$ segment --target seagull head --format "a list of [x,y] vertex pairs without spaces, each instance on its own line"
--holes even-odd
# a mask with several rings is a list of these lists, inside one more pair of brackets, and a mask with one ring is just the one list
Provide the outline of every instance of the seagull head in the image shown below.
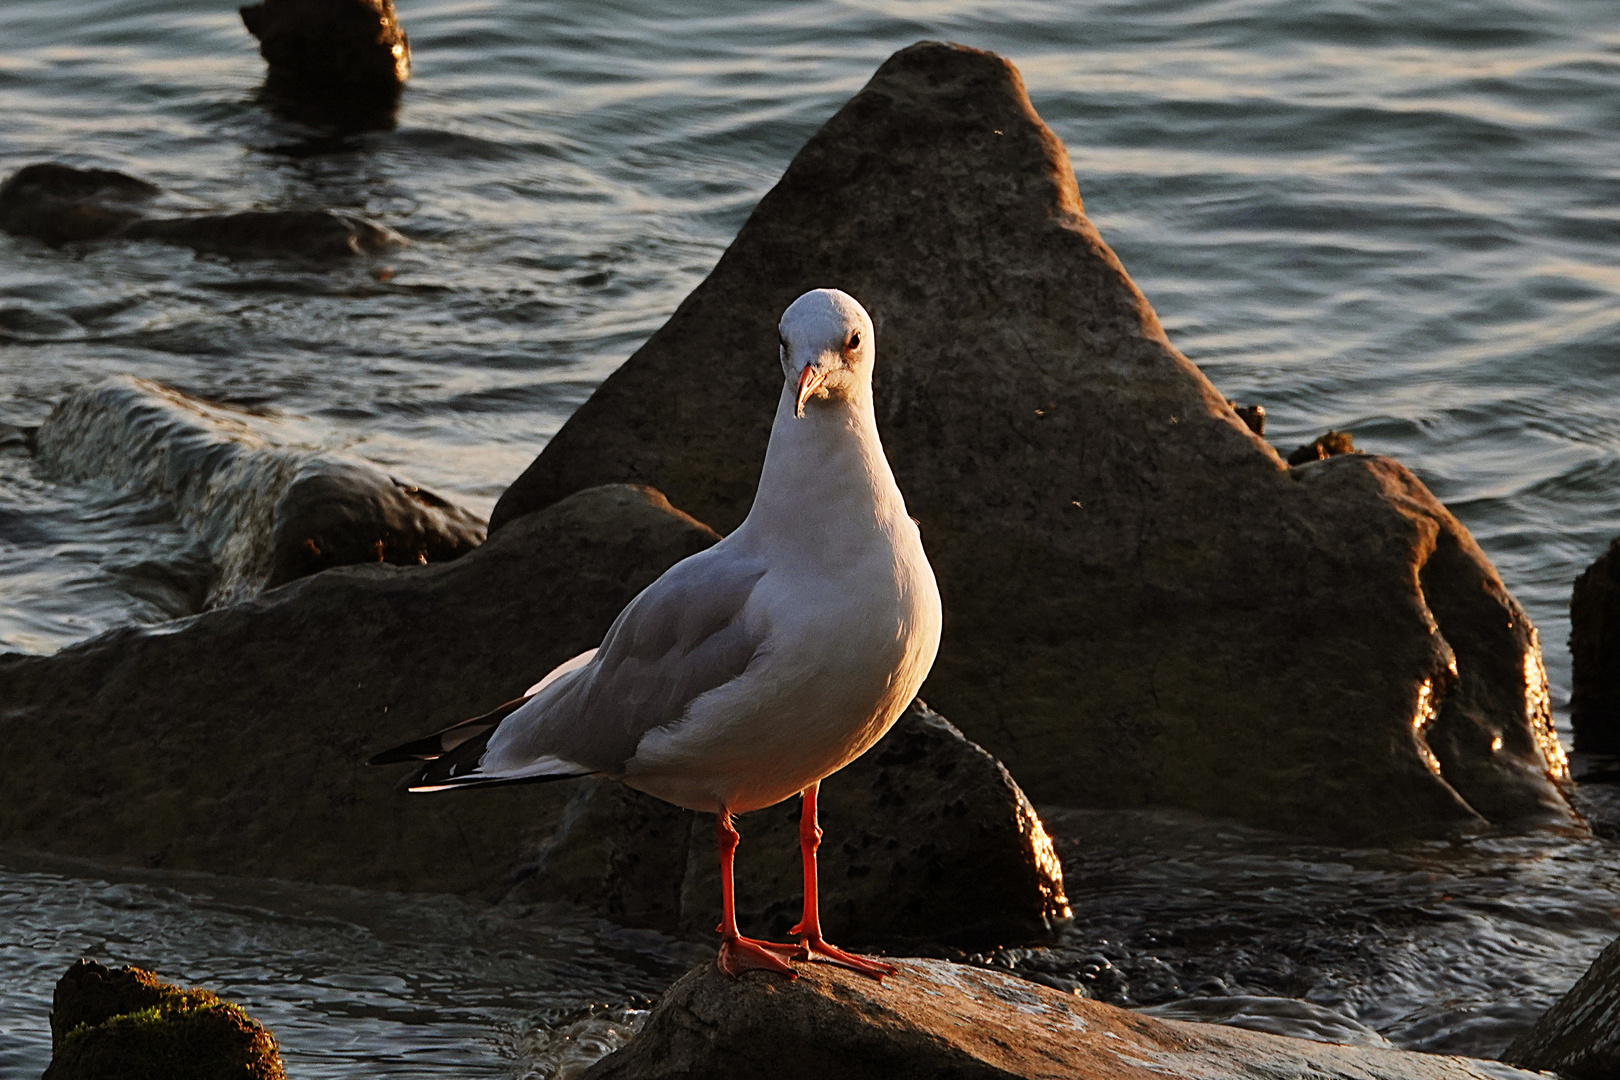
[[802,418],[807,400],[820,399],[832,401],[852,399],[861,389],[870,387],[874,350],[872,321],[863,306],[848,294],[836,289],[816,289],[802,295],[787,308],[779,321],[780,358],[786,379],[797,387],[795,415]]

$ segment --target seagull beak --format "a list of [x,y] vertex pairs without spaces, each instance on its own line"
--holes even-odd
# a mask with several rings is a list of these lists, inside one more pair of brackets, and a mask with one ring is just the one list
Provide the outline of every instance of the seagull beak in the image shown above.
[[805,402],[821,387],[826,375],[826,370],[813,363],[805,365],[800,374],[797,393],[796,416],[803,419]]

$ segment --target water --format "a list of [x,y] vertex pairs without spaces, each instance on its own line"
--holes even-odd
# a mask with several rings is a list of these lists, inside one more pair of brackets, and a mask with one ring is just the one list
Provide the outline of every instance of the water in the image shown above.
[[[263,67],[232,6],[183,0],[8,0],[0,10],[0,174],[37,159],[118,168],[163,185],[173,206],[230,209],[317,205],[364,213],[410,236],[407,250],[331,269],[270,260],[233,262],[140,242],[62,252],[0,235],[0,422],[32,427],[70,390],[113,372],[141,376],[295,425],[309,443],[362,456],[483,513],[577,405],[698,282],[796,150],[893,49],[929,36],[1000,50],[1021,65],[1037,108],[1069,146],[1089,213],[1150,298],[1174,340],[1227,395],[1268,408],[1270,438],[1285,451],[1332,426],[1407,463],[1464,520],[1541,628],[1555,699],[1568,697],[1567,604],[1570,581],[1620,530],[1620,166],[1620,8],[1603,0],[1189,0],[732,4],[403,2],[416,68],[397,127],[333,149],[254,102]],[[1487,1052],[1573,978],[1616,926],[1612,848],[1503,839],[1463,850],[1347,854],[1126,820],[1106,826],[1061,816],[1083,921],[1065,951],[1021,962],[1078,979],[1094,954],[1113,965],[1139,1005],[1220,985],[1255,998],[1308,997],[1406,1045]],[[0,1042],[32,1036],[0,1069],[43,1067],[37,1036],[51,979],[85,948],[241,993],[282,1033],[296,1077],[429,1074],[516,1075],[529,1068],[511,1047],[546,1040],[542,1008],[623,1004],[621,989],[655,983],[665,968],[568,970],[567,954],[599,931],[542,927],[518,949],[531,963],[478,963],[453,992],[411,980],[408,948],[384,958],[371,908],[461,959],[479,952],[433,901],[364,896],[329,934],[291,914],[319,891],[289,887],[287,903],[200,901],[195,881],[98,882],[101,871],[16,867],[0,867]],[[205,558],[165,507],[99,485],[58,485],[0,428],[0,646],[44,653],[116,624],[154,622],[195,609]],[[147,914],[84,905],[107,890],[134,890]],[[1098,831],[1135,837],[1144,854],[1078,844]],[[304,953],[274,945],[287,926],[322,939]],[[7,934],[13,912],[32,912],[26,953]],[[1182,928],[1183,942],[1152,943],[1147,922]]]

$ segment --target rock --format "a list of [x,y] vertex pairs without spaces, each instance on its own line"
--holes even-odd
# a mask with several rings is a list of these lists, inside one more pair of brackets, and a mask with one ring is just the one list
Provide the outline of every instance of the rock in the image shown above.
[[1565,1080],[1609,1080],[1620,1075],[1620,938],[1608,945],[1569,991],[1539,1018],[1532,1029],[1514,1041],[1501,1055],[1501,1060],[1524,1069],[1556,1073]]
[[198,251],[235,257],[289,256],[320,260],[336,259],[379,253],[403,246],[408,242],[396,230],[350,215],[327,210],[275,210],[135,221],[124,227],[119,235],[131,239],[151,239],[187,247]]
[[1570,705],[1577,750],[1589,753],[1620,754],[1620,553],[1620,537],[1575,580],[1570,605],[1570,638],[1573,686]]
[[366,562],[409,564],[453,560],[483,542],[483,521],[431,492],[391,476],[366,461],[309,447],[273,441],[274,431],[259,418],[134,377],[116,375],[70,395],[58,403],[36,434],[38,460],[50,476],[60,482],[96,481],[166,499],[174,505],[178,521],[207,548],[215,568],[204,603],[211,608],[250,599],[261,591],[332,566]]
[[265,1080],[283,1080],[284,1072],[273,1035],[238,1007],[205,990],[181,988],[161,981],[154,973],[134,967],[111,969],[83,958],[72,965],[55,987],[51,1017],[54,1056],[42,1080]]
[[347,214],[321,209],[302,209],[192,215],[170,218],[146,217],[141,205],[157,197],[162,191],[150,183],[110,170],[82,170],[53,162],[26,166],[0,185],[0,231],[36,238],[53,245],[110,238],[147,239],[189,247],[200,252],[237,257],[284,256],[323,260],[373,254],[406,245],[406,239],[393,229]]
[[742,521],[753,495],[779,385],[775,321],[804,289],[834,284],[860,298],[878,321],[877,407],[886,448],[941,583],[946,619],[941,653],[922,696],[1008,767],[1035,801],[1094,806],[1174,806],[1338,838],[1430,834],[1492,822],[1572,824],[1535,630],[1468,533],[1403,466],[1382,457],[1346,454],[1290,470],[1167,339],[1153,312],[1084,215],[1065,149],[1033,112],[1015,68],[995,54],[926,42],[898,52],[804,147],[710,274],[642,348],[605,381],[498,502],[491,530],[594,483],[644,481],[723,533]]
[[0,231],[19,236],[33,237],[52,245],[105,238],[142,215],[138,205],[161,194],[156,186],[117,171],[98,169],[83,170],[56,163],[41,163],[25,166],[0,185]]
[[[825,837],[819,856],[822,923],[830,940],[845,946],[897,946],[930,941],[973,950],[1046,939],[1069,915],[1059,862],[1036,812],[1003,766],[942,718],[917,701],[877,746],[822,784],[819,809]],[[571,802],[557,834],[543,848],[538,870],[518,891],[519,898],[573,901],[621,923],[712,939],[720,898],[712,815],[687,812],[612,781],[588,781]],[[796,799],[738,819],[746,838],[738,856],[737,912],[744,934],[785,940],[803,905]]]
[[898,973],[880,984],[850,972],[821,965],[800,965],[797,980],[751,971],[731,981],[707,964],[687,974],[658,1001],[640,1034],[584,1073],[582,1080],[689,1080],[713,1076],[732,1080],[866,1080],[1001,1080],[1105,1077],[1114,1080],[1219,1077],[1226,1080],[1500,1080],[1531,1075],[1468,1059],[1373,1047],[1324,1044],[1224,1026],[1156,1019],[1023,981],[1000,972],[928,960],[900,960]]
[[514,698],[550,667],[596,644],[624,605],[672,563],[711,545],[718,537],[647,489],[616,486],[587,491],[508,527],[501,537],[452,562],[408,567],[375,564],[340,568],[293,582],[257,600],[154,628],[117,630],[50,656],[0,655],[0,739],[8,748],[13,779],[0,787],[0,843],[131,864],[498,898],[550,833],[570,792],[568,785],[530,785],[483,792],[474,798],[409,796],[391,789],[391,772],[362,764],[371,753]]
[[1351,436],[1347,433],[1330,430],[1312,442],[1298,447],[1286,458],[1290,467],[1324,459],[1335,455],[1356,453]]
[[294,105],[315,105],[328,112],[369,106],[391,112],[410,73],[410,44],[396,17],[392,0],[264,0],[239,10],[245,26],[260,43],[260,51],[269,66],[266,88],[272,96]]
[[1243,405],[1228,398],[1228,404],[1251,432],[1260,436],[1264,436],[1266,412],[1263,406],[1258,404],[1250,405]]

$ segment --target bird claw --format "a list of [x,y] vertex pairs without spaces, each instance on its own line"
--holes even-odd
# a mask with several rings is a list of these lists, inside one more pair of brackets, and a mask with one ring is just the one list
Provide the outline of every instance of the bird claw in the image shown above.
[[802,951],[800,946],[761,941],[740,937],[722,939],[716,959],[716,967],[722,974],[735,979],[745,970],[756,969],[773,971],[796,979],[797,974],[786,960]]
[[895,974],[898,969],[893,965],[871,958],[863,957],[832,946],[820,938],[803,938],[795,959],[802,961],[816,961],[846,968],[880,981],[886,976]]

